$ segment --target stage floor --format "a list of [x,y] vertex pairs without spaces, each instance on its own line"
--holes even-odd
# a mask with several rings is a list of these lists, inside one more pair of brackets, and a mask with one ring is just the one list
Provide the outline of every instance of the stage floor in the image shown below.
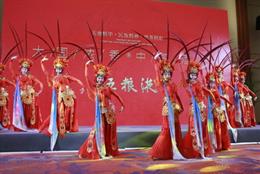
[[[46,135],[34,132],[14,132],[6,130],[2,130],[0,133],[0,152],[6,152],[29,151],[50,151],[50,137],[46,136]],[[160,132],[161,126],[118,126],[117,132],[119,146],[120,148],[139,147],[151,147]],[[92,127],[80,127],[80,131],[75,133],[67,133],[63,138],[61,137],[58,138],[54,151],[71,150],[78,150],[83,143],[87,137]],[[237,129],[238,135],[237,142],[260,142],[260,124],[255,127],[249,128],[241,128]],[[187,125],[182,125],[182,133],[184,137],[187,131]],[[234,142],[231,132],[230,133],[231,142]]]
[[230,173],[243,174],[247,173],[249,174],[260,173],[260,144],[246,144],[244,145],[232,145],[231,150],[216,153],[208,159],[204,160],[199,159],[183,161],[163,160],[159,161],[159,160],[154,161],[149,158],[149,149],[121,149],[119,156],[112,159],[100,160],[94,160],[78,159],[76,151],[64,152],[46,152],[42,153],[36,152],[27,152],[23,153],[19,152],[5,153],[0,153],[0,174],[55,174],[84,174],[88,173],[100,174],[98,173],[106,174],[110,173],[119,174],[125,174],[129,173],[133,174],[166,173],[192,174],[199,173]]

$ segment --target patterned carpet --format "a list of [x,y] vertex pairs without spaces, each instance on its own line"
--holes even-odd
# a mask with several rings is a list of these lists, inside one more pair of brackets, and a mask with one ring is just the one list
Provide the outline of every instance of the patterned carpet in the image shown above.
[[116,174],[127,174],[125,173],[134,174],[167,173],[187,174],[200,173],[233,173],[237,174],[240,173],[247,174],[260,173],[260,145],[233,145],[231,150],[217,153],[212,156],[211,158],[203,160],[195,159],[197,160],[177,161],[170,160],[158,161],[154,161],[149,158],[148,153],[149,149],[136,149],[120,150],[120,156],[112,159],[100,160],[91,160],[79,159],[77,156],[77,152],[70,152],[26,153],[0,153],[0,174],[76,174],[83,174],[90,173],[99,174],[97,173],[107,174],[111,173]]

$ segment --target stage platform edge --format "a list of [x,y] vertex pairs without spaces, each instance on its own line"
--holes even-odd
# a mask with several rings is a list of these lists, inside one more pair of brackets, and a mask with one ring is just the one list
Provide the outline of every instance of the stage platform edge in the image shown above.
[[[39,133],[0,131],[0,152],[8,152],[31,151],[50,151],[50,138],[47,136]],[[118,133],[118,139],[119,147],[122,148],[149,147],[151,147],[156,139],[160,132],[161,126],[119,126],[117,131]],[[80,131],[76,133],[67,133],[63,138],[59,137],[56,145],[54,151],[68,150],[78,150],[87,137],[92,127],[80,127]],[[238,143],[251,142],[260,142],[260,124],[255,127],[249,128],[238,128],[238,136],[237,141]],[[187,126],[182,127],[183,133],[182,131],[183,136],[187,133]],[[230,133],[231,142],[234,143],[234,141],[231,132]]]

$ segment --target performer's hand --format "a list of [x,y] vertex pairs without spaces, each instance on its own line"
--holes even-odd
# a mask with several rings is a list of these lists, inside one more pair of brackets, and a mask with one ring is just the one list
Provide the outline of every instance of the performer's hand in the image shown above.
[[43,62],[50,60],[46,57],[45,57],[40,61]]
[[120,111],[121,112],[125,111],[124,110],[124,106],[121,106]]
[[181,54],[180,52],[176,61],[176,63],[181,63],[182,61],[183,55],[182,51]]
[[154,60],[157,60],[159,57],[160,55],[161,57],[162,53],[158,51],[154,57]]
[[85,88],[83,86],[80,90],[80,94],[83,94],[85,92]]
[[40,91],[34,94],[36,95],[34,96],[38,97],[42,92],[43,91]]
[[181,63],[181,59],[177,59],[176,61],[176,65],[178,63]]
[[254,96],[254,101],[258,100],[257,99],[257,95],[255,98]]
[[13,61],[17,59],[17,56],[12,56],[11,59],[11,61]]
[[91,62],[93,65],[94,61],[92,60],[90,60],[86,62],[86,65],[89,65]]

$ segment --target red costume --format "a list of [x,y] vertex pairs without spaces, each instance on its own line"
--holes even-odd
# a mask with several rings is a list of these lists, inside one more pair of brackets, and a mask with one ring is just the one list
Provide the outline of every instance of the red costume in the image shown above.
[[[113,102],[112,97],[113,96],[119,101],[123,108],[124,107],[122,99],[108,86],[106,85],[106,81],[108,77],[109,73],[109,69],[115,62],[119,60],[122,55],[128,52],[137,47],[137,44],[132,45],[127,47],[121,51],[112,58],[107,65],[103,65],[103,22],[102,25],[100,51],[98,49],[95,38],[91,29],[88,25],[91,37],[95,47],[95,54],[96,52],[95,62],[86,51],[84,48],[74,43],[66,43],[73,46],[84,52],[84,54],[88,57],[89,61],[85,64],[85,75],[87,82],[88,94],[90,99],[95,100],[95,121],[94,126],[86,140],[80,148],[78,153],[80,158],[97,159],[102,159],[107,157],[105,156],[114,156],[118,155],[117,130],[115,111],[115,106]],[[95,73],[95,85],[93,85],[89,79],[88,70],[88,66],[92,63]]]
[[11,126],[11,122],[10,113],[8,107],[9,99],[9,95],[7,90],[7,86],[15,86],[15,84],[11,81],[7,79],[2,75],[5,69],[5,65],[2,63],[0,63],[0,123],[3,128],[10,128]]
[[168,72],[168,73],[172,74],[173,68],[168,62],[167,60],[159,60],[159,61],[155,63],[155,69],[157,76],[157,84],[163,89],[165,85],[167,91],[168,91],[171,102],[174,109],[175,139],[177,146],[178,149],[173,149],[171,137],[169,121],[168,117],[169,111],[167,103],[167,97],[165,96],[164,98],[162,112],[163,119],[162,120],[162,127],[161,132],[151,149],[150,154],[153,159],[172,159],[174,158],[174,154],[173,154],[175,150],[181,151],[182,147],[182,138],[181,125],[179,120],[179,116],[180,114],[183,110],[182,104],[177,93],[176,86],[171,81],[171,79],[164,79],[163,74]]
[[[76,113],[76,96],[74,92],[70,87],[71,82],[75,82],[77,83],[84,88],[83,83],[78,79],[74,77],[67,74],[62,74],[50,75],[47,71],[43,62],[47,59],[43,59],[41,64],[42,68],[43,71],[46,76],[47,80],[47,82],[51,88],[56,90],[57,96],[57,126],[59,134],[59,135],[63,136],[67,132],[76,132],[79,130],[78,127],[78,119]],[[54,64],[54,69],[59,68],[64,69],[67,65],[67,60],[64,58],[56,58],[54,61],[53,66]],[[44,122],[44,123],[41,128],[41,130],[45,130],[49,127],[50,121],[50,117],[48,117]]]
[[[203,87],[201,83],[196,79],[194,81],[188,80],[186,85],[185,85],[189,98],[190,98],[189,115],[188,131],[184,138],[183,143],[184,147],[183,152],[184,156],[188,158],[197,158],[207,156],[211,154],[212,152],[211,143],[209,137],[208,128],[207,121],[208,123],[207,117],[207,113],[206,106],[204,102],[205,98],[205,91],[207,95],[211,95],[210,91]],[[194,74],[198,76],[199,71],[202,71],[200,70],[200,66],[198,63],[194,62],[189,62],[187,73],[188,71],[188,74]],[[201,125],[201,130],[199,127],[200,123]]]
[[232,84],[234,89],[233,96],[233,102],[236,108],[229,113],[231,115],[230,118],[234,118],[234,120],[230,123],[234,122],[236,128],[243,127],[243,116],[245,113],[245,104],[243,100],[244,100],[243,98],[244,94],[243,87],[239,81],[239,69],[233,67],[231,72],[232,80]]
[[[8,130],[11,126],[12,125],[11,122],[10,114],[8,106],[9,102],[9,95],[7,89],[8,86],[14,86],[15,88],[15,84],[11,81],[6,78],[5,77],[3,74],[7,63],[10,58],[12,58],[13,51],[19,46],[19,43],[18,43],[10,49],[7,53],[6,55],[2,55],[2,52],[0,52],[1,57],[0,60],[0,129],[3,128],[8,128]],[[0,51],[2,51],[1,49]]]
[[[200,64],[206,60],[214,51],[229,43],[225,42],[220,44],[213,48],[212,49],[210,45],[210,50],[204,55],[200,54],[199,48],[203,45],[201,42],[203,37],[204,31],[203,31],[201,36],[199,40],[199,44],[193,48],[193,49],[197,49],[193,60],[191,58],[189,51],[193,50],[187,46],[189,45],[182,41],[179,42],[184,46],[185,52],[185,56],[188,61],[187,71],[188,79],[189,80],[185,81],[184,73],[182,69],[182,63],[181,66],[183,82],[190,100],[189,111],[188,113],[189,115],[188,131],[184,138],[183,143],[184,148],[183,151],[184,156],[188,158],[196,158],[208,156],[213,152],[212,146],[210,140],[208,129],[208,120],[206,106],[204,102],[206,97],[207,96],[211,96],[213,101],[215,101],[215,98],[211,91],[204,87],[202,85],[198,80],[199,73],[203,74],[200,68]],[[196,61],[197,56],[200,56],[200,60]]]
[[[27,54],[28,50],[27,41],[27,24],[25,27],[25,40],[22,45],[21,40],[15,29],[11,27],[10,28],[12,32],[14,40],[15,40],[17,45],[17,50],[19,54],[19,59],[20,71],[19,75],[14,73],[13,63],[14,59],[10,62],[9,67],[13,77],[16,82],[17,87],[15,93],[15,94],[19,93],[20,97],[14,96],[13,121],[13,126],[18,129],[26,131],[28,129],[38,129],[42,123],[42,119],[39,106],[37,101],[39,96],[43,89],[43,85],[37,78],[30,74],[30,69],[33,63],[31,59],[36,57],[32,56],[29,59]],[[21,100],[22,105],[18,111],[15,105],[20,103]],[[40,89],[39,89],[37,93],[36,86],[38,85]]]
[[[214,97],[213,101],[210,97],[208,106],[210,106],[208,109],[208,114],[213,114],[214,124],[213,124],[216,141],[215,147],[213,146],[214,147],[216,151],[226,150],[230,148],[230,140],[228,128],[228,121],[226,120],[225,109],[221,104],[221,99],[223,100],[230,105],[231,105],[230,101],[228,101],[225,97],[220,95],[216,86],[216,80],[215,78],[216,74],[214,73],[207,73],[206,78],[207,84],[210,91]],[[214,144],[215,143],[213,140],[212,144]]]
[[147,52],[153,57],[155,61],[156,83],[162,90],[164,97],[163,101],[162,114],[163,117],[162,122],[162,126],[161,131],[155,142],[152,147],[151,152],[150,150],[150,155],[152,159],[158,159],[165,160],[167,159],[182,160],[186,158],[182,156],[181,151],[183,149],[182,142],[182,137],[181,126],[179,118],[180,113],[183,111],[183,107],[181,101],[177,92],[177,86],[173,83],[172,79],[172,75],[174,68],[172,64],[174,64],[177,56],[176,54],[170,61],[170,43],[171,37],[170,39],[169,22],[167,25],[167,52],[165,57],[163,58],[162,54],[157,50],[159,50],[153,42],[143,35],[137,32],[137,34],[145,40],[150,44],[151,44],[154,49],[157,52],[155,56],[151,51],[147,49],[143,46],[140,48]]
[[[234,89],[232,85],[227,82],[223,79],[223,74],[224,68],[230,65],[226,65],[225,67],[218,66],[215,66],[216,76],[216,84],[219,92],[222,91],[222,94],[228,101],[230,98],[228,94],[229,89],[233,91],[231,92],[234,92]],[[234,112],[234,107],[230,107],[232,106],[227,102],[224,99],[226,109],[226,113],[228,117],[230,125],[230,126],[235,127],[236,127],[235,120],[233,112]]]
[[82,82],[78,79],[74,77],[64,73],[64,70],[67,65],[69,58],[75,54],[75,53],[68,55],[64,55],[61,50],[60,29],[59,23],[57,20],[57,26],[58,44],[54,42],[52,37],[47,28],[45,30],[49,39],[49,42],[42,37],[35,33],[31,32],[29,33],[31,34],[39,39],[46,44],[46,46],[49,48],[39,53],[41,56],[49,54],[55,59],[53,63],[55,74],[53,75],[49,74],[44,65],[44,62],[48,60],[48,58],[44,57],[41,62],[41,66],[42,70],[46,76],[48,85],[52,88],[52,92],[51,109],[50,116],[46,118],[40,129],[40,131],[46,134],[51,136],[51,144],[50,149],[53,150],[57,141],[58,135],[64,136],[66,132],[76,132],[79,130],[78,125],[78,119],[76,113],[76,96],[73,90],[71,89],[70,84],[74,82],[78,83],[81,87],[81,93],[85,92],[84,91],[84,86]]
[[[86,76],[89,95],[93,96],[99,101],[95,101],[100,103],[101,119],[102,124],[101,129],[103,135],[104,141],[102,146],[105,146],[105,152],[102,157],[100,150],[99,152],[97,141],[96,132],[98,128],[95,126],[91,131],[87,139],[80,148],[79,153],[79,157],[82,158],[95,159],[104,158],[104,156],[115,156],[119,154],[118,148],[117,137],[116,117],[115,114],[115,107],[112,101],[112,96],[116,97],[123,107],[122,99],[109,87],[105,83],[101,84],[92,85],[89,79],[88,74],[88,64],[86,64],[85,69],[85,76]],[[96,76],[103,76],[106,81],[108,74],[108,69],[106,66],[99,64],[93,66],[95,70]]]
[[[37,129],[41,126],[42,122],[42,118],[40,110],[38,103],[38,97],[40,93],[41,93],[43,89],[43,85],[37,78],[30,74],[22,74],[13,75],[15,74],[13,71],[13,65],[12,67],[13,62],[11,60],[10,65],[10,71],[11,71],[16,82],[18,82],[21,93],[21,99],[23,107],[23,111],[25,119],[25,123],[28,129]],[[21,70],[23,68],[28,68],[28,72],[29,71],[32,65],[32,61],[28,59],[23,59],[19,62]],[[40,88],[41,89],[37,92],[36,93],[36,88],[37,84]]]
[[244,72],[239,72],[239,76],[240,82],[238,83],[239,87],[241,90],[240,96],[241,98],[241,104],[243,107],[243,123],[244,127],[248,127],[255,126],[256,124],[254,107],[253,103],[253,99],[256,100],[257,98],[256,94],[248,88],[248,87],[245,83],[246,73]]

